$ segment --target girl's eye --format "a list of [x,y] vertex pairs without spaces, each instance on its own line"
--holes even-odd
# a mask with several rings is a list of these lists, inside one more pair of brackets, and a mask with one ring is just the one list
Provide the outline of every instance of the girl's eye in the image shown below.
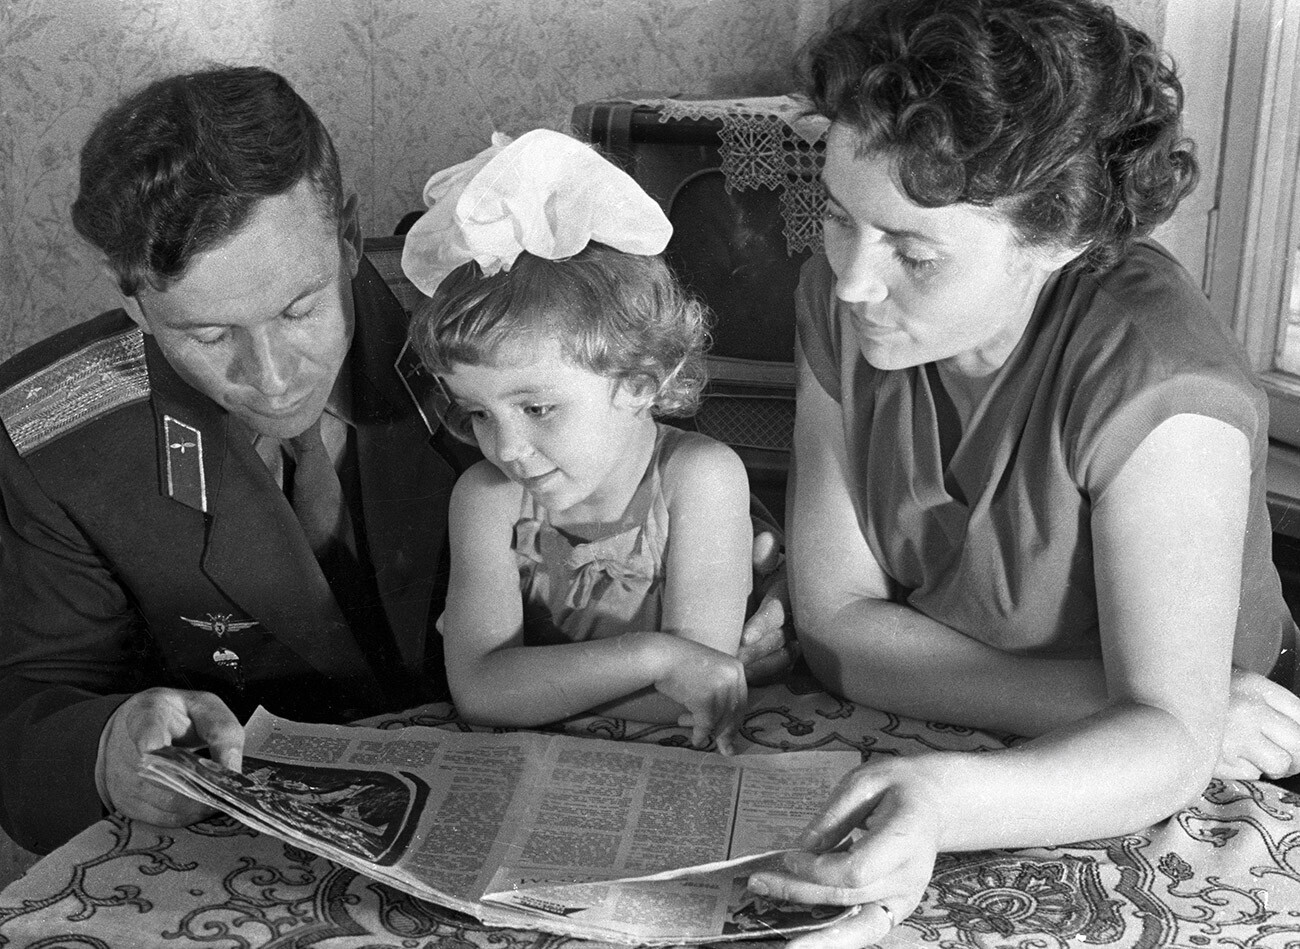
[[202,334],[195,334],[190,337],[194,342],[202,346],[207,346],[216,345],[226,338],[227,334],[225,330],[220,330]]
[[533,404],[525,406],[524,411],[527,415],[538,418],[544,417],[550,414],[554,410],[554,405],[544,404]]

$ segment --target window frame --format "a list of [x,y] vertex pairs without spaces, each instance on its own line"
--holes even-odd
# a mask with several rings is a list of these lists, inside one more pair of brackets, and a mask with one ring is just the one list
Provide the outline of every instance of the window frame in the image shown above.
[[[1295,279],[1295,250],[1300,244],[1300,0],[1237,0],[1231,5],[1232,29],[1220,157],[1203,284],[1215,314],[1235,331],[1270,400],[1269,503],[1277,530],[1300,538],[1300,377],[1275,368],[1286,322],[1288,289]],[[1203,3],[1225,10],[1222,0],[1198,0]]]

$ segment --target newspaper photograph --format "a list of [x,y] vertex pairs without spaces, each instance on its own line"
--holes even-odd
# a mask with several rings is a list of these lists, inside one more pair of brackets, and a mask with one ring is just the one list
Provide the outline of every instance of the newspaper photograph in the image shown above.
[[242,775],[184,749],[167,748],[150,755],[143,771],[156,781],[229,814],[250,826],[419,897],[497,925],[614,942],[661,945],[785,935],[826,925],[846,912],[842,907],[809,907],[775,903],[746,892],[743,881],[752,871],[781,857],[842,776],[860,762],[857,753],[812,751],[727,757],[691,749],[531,732],[463,732],[415,726],[394,730],[296,723],[258,709],[248,723]]

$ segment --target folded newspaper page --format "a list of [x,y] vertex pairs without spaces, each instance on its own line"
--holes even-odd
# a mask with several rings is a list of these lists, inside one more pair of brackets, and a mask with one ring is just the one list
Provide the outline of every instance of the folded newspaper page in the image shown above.
[[861,760],[855,752],[810,751],[728,757],[688,749],[532,732],[462,732],[416,726],[392,730],[296,723],[257,709],[247,726],[242,775],[184,749],[166,748],[149,755],[142,770],[155,781],[223,811],[257,830],[302,847],[422,899],[474,916],[487,924],[631,944],[662,945],[786,935],[827,925],[847,912],[842,908],[780,904],[746,892],[743,880],[759,866],[777,861],[841,777]]

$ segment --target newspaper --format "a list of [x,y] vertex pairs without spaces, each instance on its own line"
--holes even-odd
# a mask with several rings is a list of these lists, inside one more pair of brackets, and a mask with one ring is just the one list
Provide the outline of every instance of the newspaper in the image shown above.
[[860,762],[856,752],[809,751],[727,757],[681,748],[530,732],[463,732],[415,726],[395,730],[307,724],[281,719],[259,708],[248,722],[242,775],[184,749],[164,748],[148,756],[142,773],[187,796],[223,810],[244,823],[425,900],[474,916],[486,924],[613,942],[658,945],[752,939],[819,928],[846,914],[842,907],[809,907],[777,903],[746,892],[744,878],[760,866],[775,864],[843,774]]

